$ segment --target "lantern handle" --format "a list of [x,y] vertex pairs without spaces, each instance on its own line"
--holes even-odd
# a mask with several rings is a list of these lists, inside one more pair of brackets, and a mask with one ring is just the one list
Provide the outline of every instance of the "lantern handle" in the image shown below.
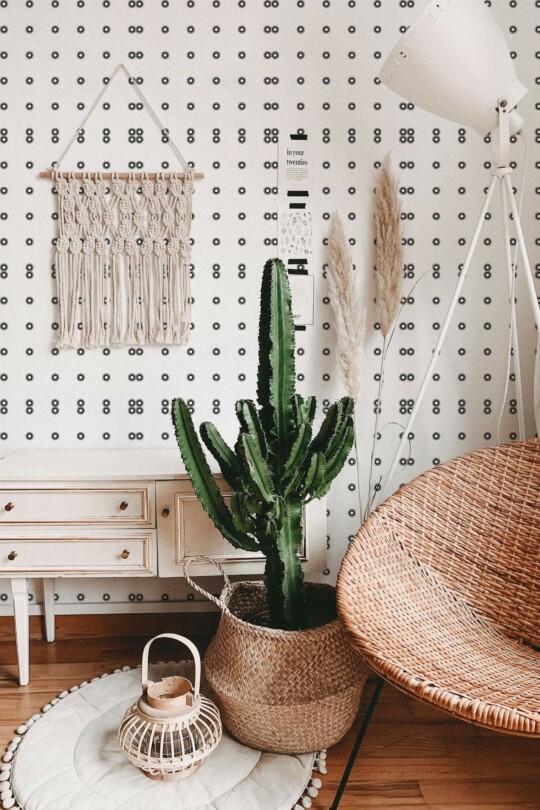
[[148,679],[148,660],[150,647],[155,640],[162,638],[168,638],[173,639],[188,647],[193,656],[195,667],[194,698],[197,699],[199,697],[201,676],[201,661],[199,652],[195,644],[186,637],[170,633],[164,633],[156,636],[148,641],[144,648],[142,658],[142,667],[141,678],[143,689],[151,683]]

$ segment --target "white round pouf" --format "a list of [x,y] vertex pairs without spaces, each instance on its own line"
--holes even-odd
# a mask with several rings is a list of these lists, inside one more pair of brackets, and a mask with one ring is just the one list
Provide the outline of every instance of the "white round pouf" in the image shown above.
[[[35,716],[12,753],[10,776],[0,786],[0,807],[19,807],[25,810],[158,810],[177,807],[186,810],[290,810],[295,806],[310,807],[310,798],[321,784],[311,773],[319,761],[316,754],[293,756],[264,753],[244,746],[224,732],[221,743],[194,774],[185,780],[176,782],[158,782],[150,780],[127,760],[117,743],[117,730],[124,713],[141,692],[140,669],[115,672],[62,694],[62,698],[47,705],[47,712]],[[155,681],[172,673],[192,677],[192,663],[184,662],[180,664],[162,664],[154,666],[152,676]],[[324,771],[322,760],[319,768]]]

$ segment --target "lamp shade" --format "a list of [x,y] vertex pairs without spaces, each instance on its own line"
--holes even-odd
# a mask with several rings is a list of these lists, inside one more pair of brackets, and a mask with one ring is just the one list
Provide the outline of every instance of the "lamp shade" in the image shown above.
[[[401,96],[428,111],[460,124],[473,127],[484,137],[498,125],[498,100],[504,97],[508,102],[508,112],[527,94],[527,88],[519,81],[502,31],[494,15],[482,0],[432,0],[398,42],[386,60],[380,75],[381,81]],[[517,112],[510,115],[510,125],[513,133],[519,130],[523,122]]]

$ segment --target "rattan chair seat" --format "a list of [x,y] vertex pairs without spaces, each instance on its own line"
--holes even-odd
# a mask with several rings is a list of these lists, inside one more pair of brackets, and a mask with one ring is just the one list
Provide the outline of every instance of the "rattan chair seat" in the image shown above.
[[349,639],[376,672],[405,692],[477,725],[510,733],[540,737],[540,654],[538,650],[540,605],[540,445],[535,441],[482,450],[449,462],[419,477],[386,501],[362,527],[345,555],[338,581],[338,609]]

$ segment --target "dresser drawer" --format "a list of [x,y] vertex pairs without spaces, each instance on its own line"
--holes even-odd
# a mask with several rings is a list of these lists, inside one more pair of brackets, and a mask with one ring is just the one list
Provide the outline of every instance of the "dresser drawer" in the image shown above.
[[23,487],[11,488],[3,486],[0,490],[0,524],[54,524],[60,526],[64,524],[98,524],[142,526],[154,526],[154,483],[147,483],[132,485],[115,482],[92,486],[84,484],[56,484],[49,487]]
[[[263,574],[265,562],[262,553],[248,552],[234,547],[222,536],[204,510],[193,489],[189,480],[182,479],[173,481],[156,481],[156,494],[157,529],[159,538],[158,559],[159,577],[183,576],[183,564],[188,560],[201,555],[212,557],[226,567],[229,574]],[[312,502],[304,507],[304,537],[300,552],[304,571],[322,571],[326,569],[327,532],[326,515],[326,499]],[[197,563],[191,570],[196,575],[215,574],[215,568],[210,564]],[[230,501],[230,490],[223,478],[217,474],[216,480],[226,503]]]
[[28,529],[8,532],[4,529],[0,536],[0,576],[37,576],[54,572],[54,576],[120,576],[155,575],[157,571],[156,530],[99,531],[83,530],[79,532],[62,533],[45,530],[41,531]]

